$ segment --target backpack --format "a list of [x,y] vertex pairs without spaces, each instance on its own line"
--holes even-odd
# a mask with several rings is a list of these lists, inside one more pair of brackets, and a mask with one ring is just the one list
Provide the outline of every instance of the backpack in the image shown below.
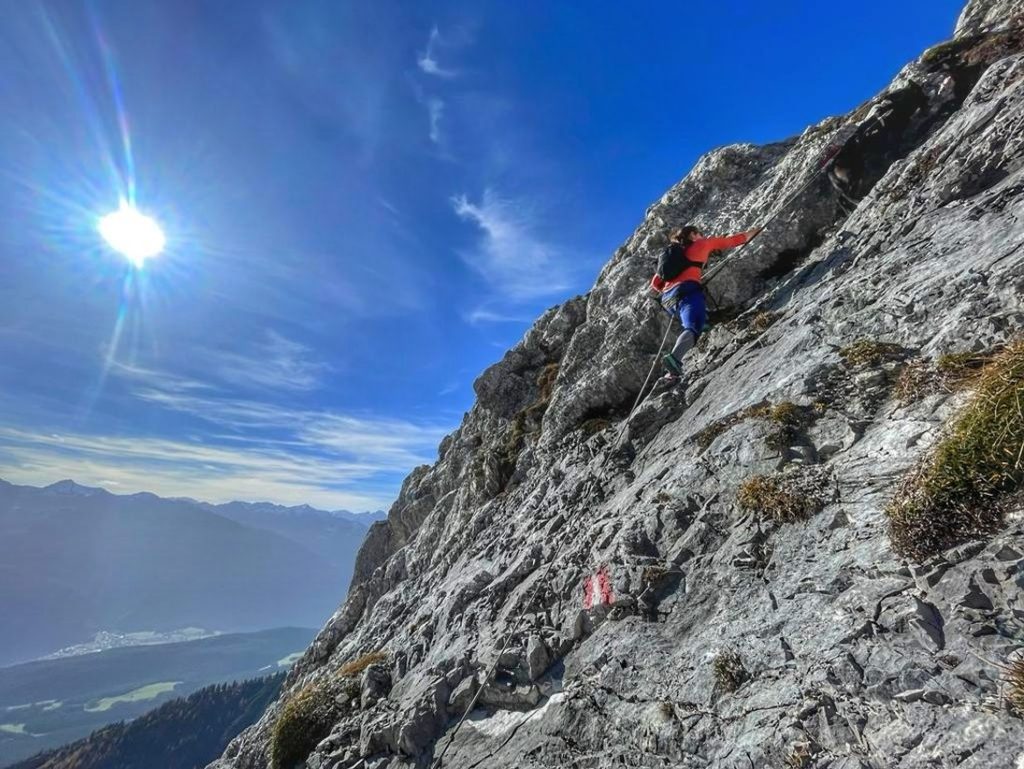
[[664,282],[669,282],[675,279],[686,269],[690,267],[703,267],[703,264],[689,259],[686,255],[687,249],[678,243],[670,243],[663,251],[659,257],[657,274]]

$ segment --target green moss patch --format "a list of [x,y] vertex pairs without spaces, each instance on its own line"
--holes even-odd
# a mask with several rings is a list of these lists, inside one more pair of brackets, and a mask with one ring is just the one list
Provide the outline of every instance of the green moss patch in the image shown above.
[[1004,520],[1003,501],[1006,495],[1020,487],[1024,474],[1024,342],[1017,342],[999,354],[975,376],[976,391],[929,456],[903,482],[887,508],[890,538],[895,551],[904,557],[923,559],[968,540],[991,534],[1001,528]]
[[946,383],[953,385],[959,385],[970,382],[975,376],[993,357],[993,353],[960,352],[941,355],[936,361],[936,370]]

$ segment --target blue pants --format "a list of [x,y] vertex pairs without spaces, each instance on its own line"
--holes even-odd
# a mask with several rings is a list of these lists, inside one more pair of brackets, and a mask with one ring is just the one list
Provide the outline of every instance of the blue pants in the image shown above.
[[680,370],[679,366],[684,356],[695,344],[706,324],[707,316],[704,293],[699,283],[687,281],[661,295],[663,306],[672,316],[678,318],[683,328],[674,345],[666,365],[670,372],[678,375]]
[[678,318],[684,330],[691,331],[695,339],[702,333],[707,321],[707,314],[704,294],[701,285],[693,281],[687,281],[663,294],[661,299],[663,304],[673,317]]

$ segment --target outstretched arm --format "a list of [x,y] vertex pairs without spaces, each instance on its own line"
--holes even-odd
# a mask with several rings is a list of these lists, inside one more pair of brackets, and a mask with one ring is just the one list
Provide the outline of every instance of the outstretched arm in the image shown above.
[[703,242],[710,251],[733,248],[745,244],[760,231],[755,229],[749,231],[728,236],[707,238]]

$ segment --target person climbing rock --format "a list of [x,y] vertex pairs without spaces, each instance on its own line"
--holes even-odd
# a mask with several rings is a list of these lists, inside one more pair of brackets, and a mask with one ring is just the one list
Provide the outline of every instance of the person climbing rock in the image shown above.
[[888,93],[873,106],[864,118],[848,131],[843,138],[834,143],[827,154],[832,160],[828,176],[840,199],[840,205],[847,213],[851,212],[893,162],[903,156],[909,143],[907,133],[913,119],[920,110],[927,109],[928,99],[923,89],[913,80],[908,85]]
[[677,383],[682,373],[681,359],[696,343],[706,323],[707,317],[704,293],[701,283],[702,272],[712,252],[745,244],[760,232],[759,228],[724,237],[704,237],[698,226],[689,225],[668,231],[669,244],[659,259],[658,271],[652,278],[650,285],[659,297],[662,307],[671,315],[678,318],[683,328],[670,352],[662,358],[667,373],[663,380],[669,383]]

